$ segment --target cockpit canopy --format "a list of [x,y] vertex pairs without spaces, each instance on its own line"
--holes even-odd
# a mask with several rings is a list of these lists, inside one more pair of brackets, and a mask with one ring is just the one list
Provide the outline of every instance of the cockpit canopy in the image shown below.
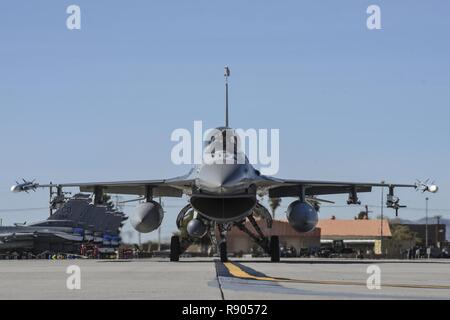
[[206,134],[205,141],[205,154],[210,155],[212,160],[227,159],[233,159],[235,163],[247,163],[248,161],[246,155],[242,152],[241,143],[241,139],[234,129],[226,127],[221,127],[209,130]]

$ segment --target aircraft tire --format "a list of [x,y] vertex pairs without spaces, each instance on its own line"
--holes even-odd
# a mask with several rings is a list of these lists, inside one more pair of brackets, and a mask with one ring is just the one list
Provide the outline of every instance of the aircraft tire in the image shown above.
[[227,254],[227,243],[224,241],[219,244],[219,249],[221,262],[226,262],[228,261]]
[[172,236],[171,240],[170,253],[170,261],[174,262],[178,262],[179,260],[180,255],[181,251],[180,244],[180,240],[179,236]]
[[271,236],[270,241],[270,248],[271,262],[280,262],[280,251],[279,240],[279,236]]

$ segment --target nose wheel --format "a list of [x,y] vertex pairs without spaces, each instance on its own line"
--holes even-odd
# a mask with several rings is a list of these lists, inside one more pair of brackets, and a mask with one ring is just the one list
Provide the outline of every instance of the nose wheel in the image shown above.
[[271,262],[280,262],[280,254],[279,237],[277,236],[271,236],[270,241],[270,250]]
[[179,258],[181,253],[181,249],[180,240],[179,236],[172,236],[171,240],[170,251],[170,261],[175,262],[179,261]]
[[218,248],[221,261],[222,262],[226,262],[228,261],[227,252],[227,234],[230,229],[231,229],[232,225],[233,224],[227,223],[225,224],[219,224],[218,227],[219,232],[220,236],[220,241],[218,244]]
[[227,245],[226,241],[222,241],[219,245],[219,250],[221,262],[226,262],[228,261],[227,252]]

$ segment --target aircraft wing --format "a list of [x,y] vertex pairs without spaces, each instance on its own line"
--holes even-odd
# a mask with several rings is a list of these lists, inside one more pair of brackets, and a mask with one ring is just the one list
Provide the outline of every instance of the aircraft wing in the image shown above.
[[371,192],[373,187],[406,188],[411,188],[418,189],[422,191],[437,192],[437,186],[433,185],[429,185],[419,182],[415,184],[400,184],[361,182],[351,182],[329,181],[280,179],[272,178],[268,178],[263,182],[263,186],[268,190],[269,197],[295,197],[300,195],[303,189],[306,196],[324,195],[343,194],[366,192]]
[[54,233],[49,233],[50,236],[52,236],[63,239],[64,240],[80,242],[83,241],[84,237],[79,235],[66,233],[62,232],[52,232]]
[[193,184],[194,180],[182,177],[163,180],[148,180],[126,181],[104,182],[91,182],[73,183],[51,184],[40,184],[32,182],[26,182],[15,185],[10,189],[14,192],[19,192],[33,190],[37,188],[62,187],[62,188],[71,187],[78,187],[81,192],[93,192],[97,189],[102,189],[103,193],[115,194],[138,195],[145,195],[146,189],[150,187],[155,197],[163,196],[166,197],[181,197]]
[[145,195],[145,191],[147,187],[152,187],[153,192],[153,196],[157,197],[161,196],[168,197],[181,197],[183,194],[183,188],[191,185],[187,180],[185,184],[181,183],[170,183],[164,180],[153,180],[147,181],[143,181],[135,181],[96,183],[82,183],[74,185],[60,185],[63,187],[79,187],[81,192],[94,192],[95,188],[99,187],[103,189],[103,192],[111,194],[140,195]]
[[13,240],[23,241],[26,240],[34,240],[35,238],[35,234],[32,232],[8,232],[4,233],[0,233],[0,240],[3,242],[5,242]]

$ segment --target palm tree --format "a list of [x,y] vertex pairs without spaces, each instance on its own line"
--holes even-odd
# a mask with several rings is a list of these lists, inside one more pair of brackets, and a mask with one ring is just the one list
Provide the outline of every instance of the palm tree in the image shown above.
[[274,219],[275,219],[275,215],[276,209],[280,206],[281,202],[281,198],[269,198],[269,203],[271,210],[273,218]]

